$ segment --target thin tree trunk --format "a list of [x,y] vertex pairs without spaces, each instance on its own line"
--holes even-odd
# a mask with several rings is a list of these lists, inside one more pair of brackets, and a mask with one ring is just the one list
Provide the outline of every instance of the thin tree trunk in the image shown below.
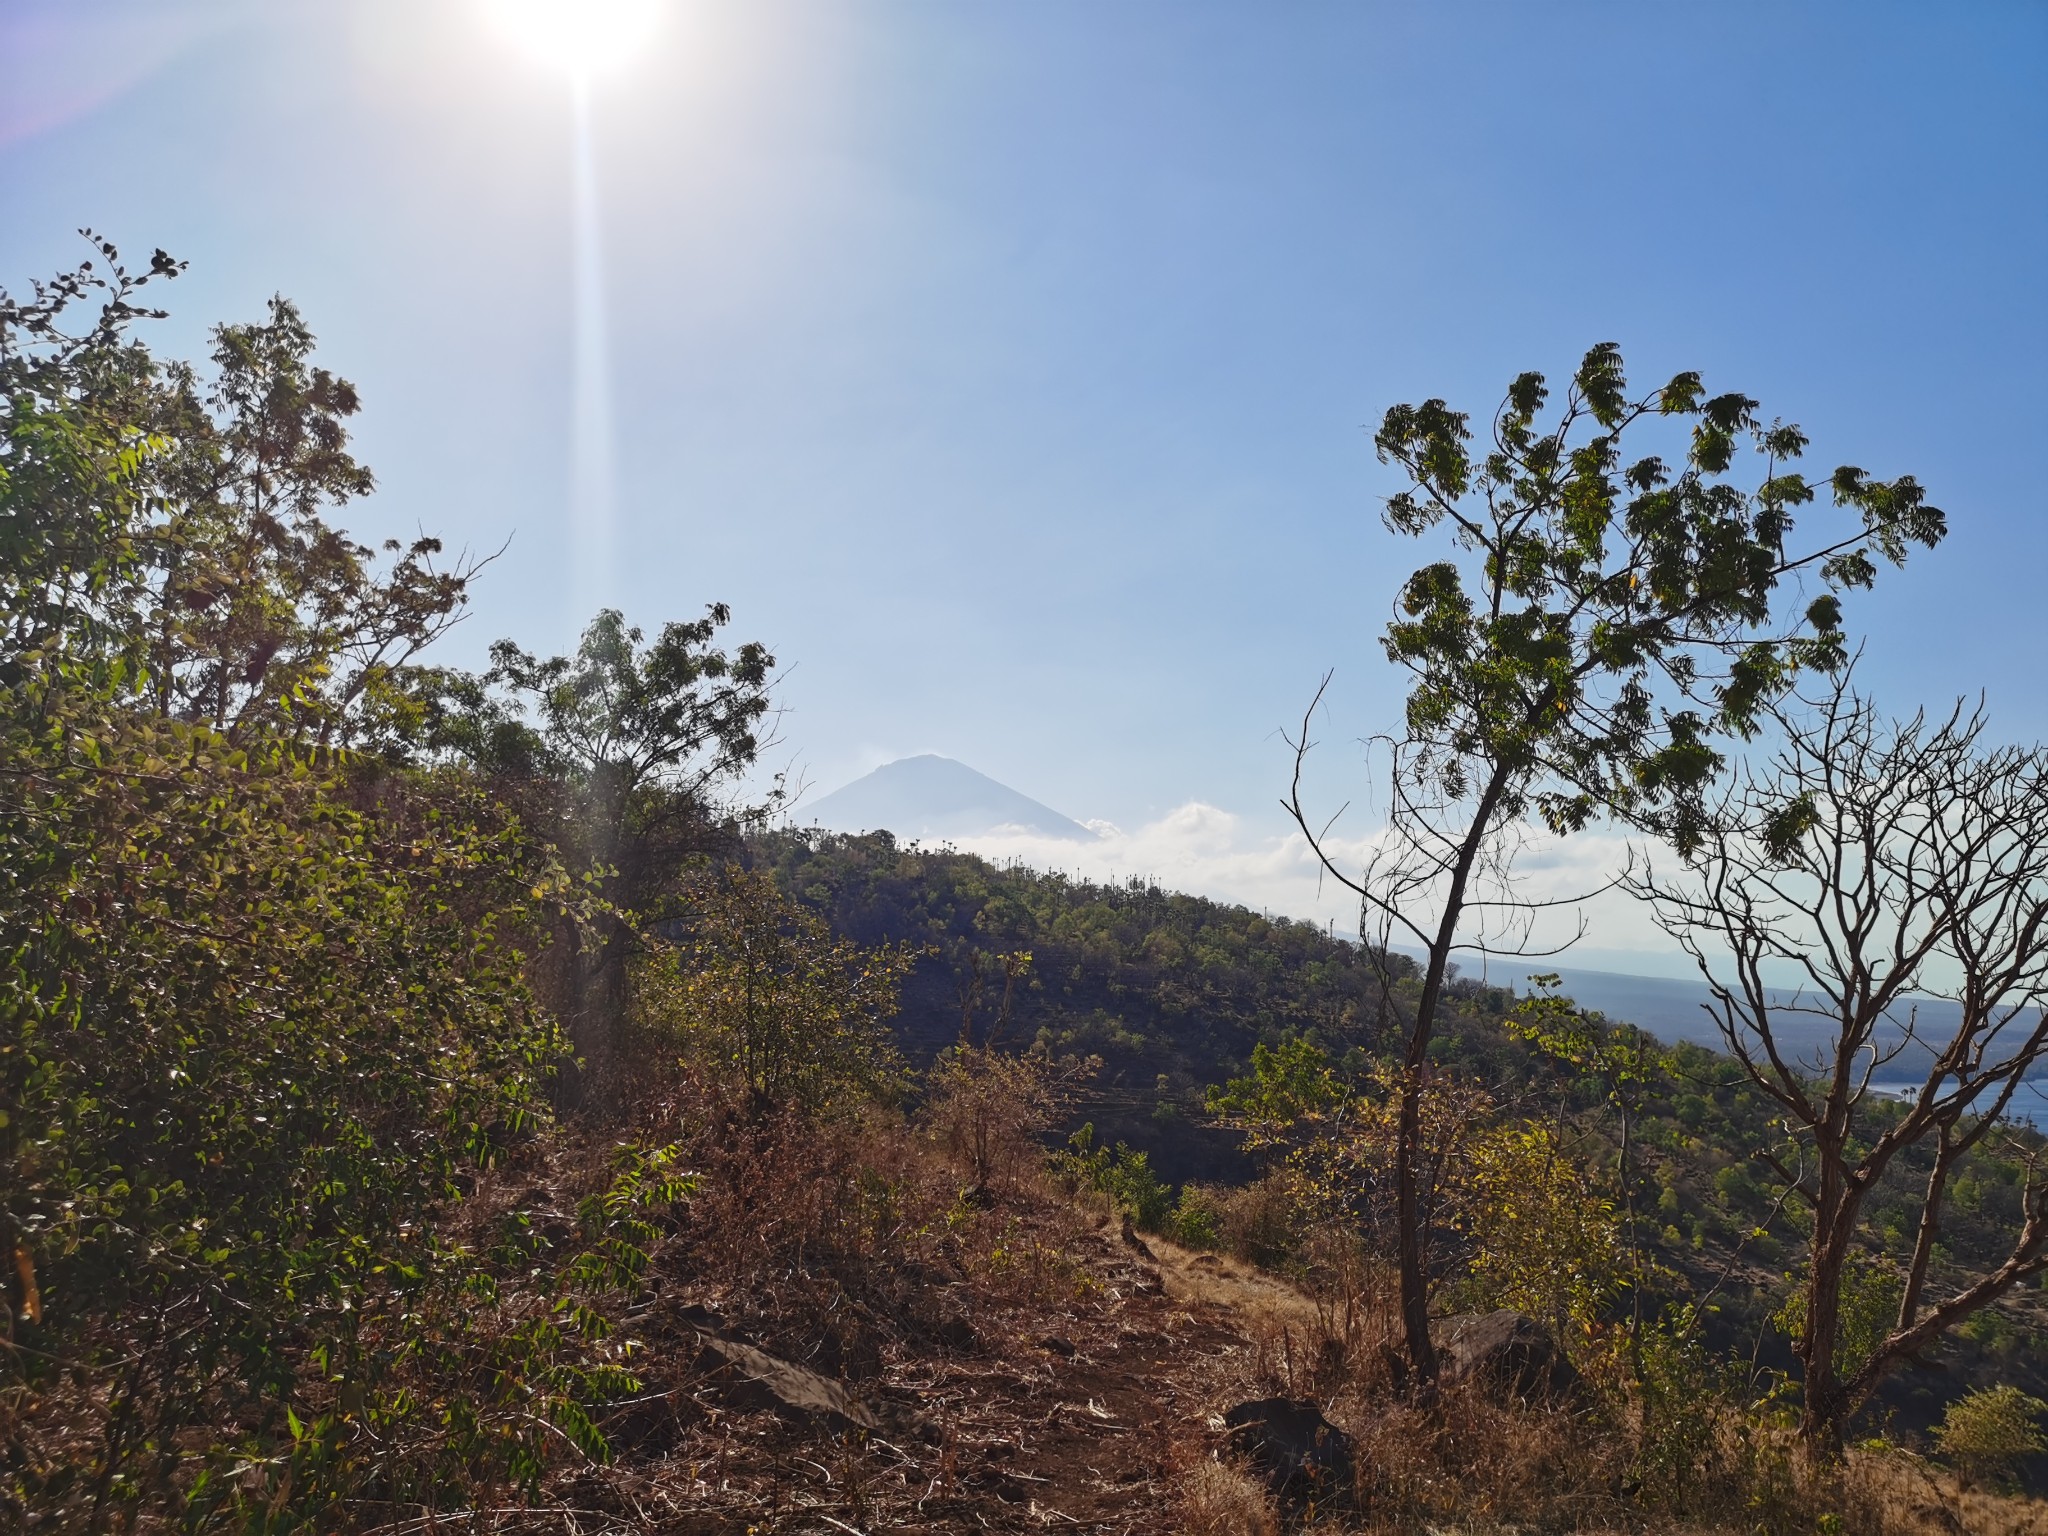
[[1429,1325],[1428,1279],[1423,1256],[1418,1164],[1420,1156],[1421,1096],[1436,1015],[1471,873],[1508,779],[1508,768],[1498,765],[1486,786],[1453,867],[1437,934],[1431,946],[1415,1020],[1406,1045],[1395,1162],[1397,1248],[1404,1341],[1415,1390],[1426,1394],[1434,1385],[1439,1365]]
[[1843,1177],[1834,1148],[1820,1150],[1822,1173],[1814,1224],[1804,1334],[1798,1352],[1802,1368],[1802,1409],[1799,1434],[1810,1452],[1828,1460],[1839,1457],[1843,1449],[1842,1431],[1849,1404],[1838,1377],[1837,1360],[1841,1287],[1854,1227],[1856,1202]]
[[1429,1325],[1427,1279],[1422,1256],[1415,1152],[1419,1141],[1421,1067],[1412,1048],[1404,1076],[1397,1136],[1396,1175],[1397,1256],[1400,1270],[1400,1298],[1405,1342],[1414,1386],[1425,1392],[1435,1381],[1438,1363]]
[[1632,1115],[1630,1106],[1617,1084],[1613,1095],[1621,1118],[1621,1140],[1619,1150],[1619,1171],[1622,1188],[1631,1271],[1630,1290],[1629,1358],[1633,1379],[1639,1384],[1644,1378],[1642,1351],[1643,1312],[1643,1289],[1642,1256],[1632,1166]]

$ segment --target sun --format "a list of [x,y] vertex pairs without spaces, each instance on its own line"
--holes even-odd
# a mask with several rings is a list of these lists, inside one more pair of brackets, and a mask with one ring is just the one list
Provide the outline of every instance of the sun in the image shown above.
[[562,70],[573,77],[585,78],[619,68],[639,54],[659,27],[663,10],[662,0],[483,0],[483,9],[494,31],[536,62]]

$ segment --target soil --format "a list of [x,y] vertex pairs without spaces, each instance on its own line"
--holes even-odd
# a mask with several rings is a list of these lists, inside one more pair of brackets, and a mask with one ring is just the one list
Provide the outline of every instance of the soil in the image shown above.
[[[1282,1281],[1230,1257],[1194,1252],[1053,1202],[1023,1200],[995,1211],[1016,1251],[1058,1255],[1057,1265],[1029,1282],[1006,1283],[963,1264],[934,1266],[916,1281],[941,1326],[905,1328],[861,1357],[796,1359],[795,1334],[776,1335],[764,1296],[734,1297],[683,1284],[655,1292],[632,1317],[642,1393],[602,1418],[615,1459],[552,1479],[534,1508],[491,1510],[462,1529],[600,1536],[647,1532],[692,1536],[878,1536],[884,1532],[1071,1531],[1163,1536],[1188,1530],[1181,1494],[1192,1471],[1224,1447],[1224,1409],[1289,1385],[1305,1340],[1318,1335],[1315,1303]],[[2048,1505],[1956,1490],[1947,1476],[1871,1461],[1903,1526],[1973,1536],[2048,1536]],[[833,1379],[861,1405],[853,1412],[800,1413],[731,1367],[749,1352],[708,1348],[706,1338],[759,1347]],[[1431,1536],[1535,1536],[1536,1528],[1484,1522],[1415,1526]],[[1264,1514],[1226,1529],[1250,1536],[1280,1528]]]
[[[712,1308],[672,1298],[645,1320],[644,1396],[616,1410],[607,1426],[618,1460],[559,1489],[562,1509],[536,1517],[535,1529],[563,1530],[563,1513],[575,1510],[581,1531],[816,1533],[1051,1529],[1127,1533],[1174,1531],[1169,1495],[1176,1471],[1220,1441],[1212,1415],[1250,1392],[1257,1350],[1239,1308],[1268,1301],[1281,1288],[1261,1277],[1237,1297],[1203,1257],[1132,1241],[1107,1224],[1055,1232],[1075,1268],[1074,1293],[1058,1304],[1024,1299],[996,1308],[976,1297],[974,1338],[930,1352],[902,1351],[858,1390],[892,1426],[888,1434],[805,1418],[733,1388],[691,1348]],[[1037,1211],[1019,1219],[1059,1227],[1057,1216]]]

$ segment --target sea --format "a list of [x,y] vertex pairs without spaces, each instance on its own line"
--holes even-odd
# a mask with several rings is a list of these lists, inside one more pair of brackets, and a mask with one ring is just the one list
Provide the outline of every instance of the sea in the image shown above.
[[[1722,1052],[1727,1048],[1718,1026],[1707,1011],[1709,995],[1703,982],[1557,967],[1539,961],[1528,968],[1556,970],[1563,991],[1584,1008],[1599,1011],[1612,1021],[1630,1023],[1667,1042],[1689,1041]],[[1927,1047],[1904,1037],[1908,1021],[1925,1039],[1944,1040],[1959,1016],[1959,1005],[1943,999],[1912,998],[1898,1010],[1898,1022],[1877,1042],[1881,1055],[1892,1055],[1873,1078],[1872,1090],[1896,1097],[1916,1091],[1924,1077],[1914,1075],[1916,1063],[1923,1074],[1930,1057]],[[1800,1015],[1798,995],[1788,991],[1772,994],[1772,1006],[1785,1010],[1778,1016],[1781,1047],[1794,1065],[1817,1066],[1831,1032],[1823,1019]],[[2048,1070],[2020,1084],[2009,1110],[2010,1117],[2048,1133]]]

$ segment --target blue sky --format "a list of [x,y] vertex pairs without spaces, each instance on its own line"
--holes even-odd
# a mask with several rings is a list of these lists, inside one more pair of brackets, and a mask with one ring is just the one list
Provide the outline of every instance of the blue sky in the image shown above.
[[[962,759],[1068,814],[1137,829],[1207,806],[1213,847],[1271,853],[1288,757],[1277,734],[1333,666],[1332,742],[1392,723],[1400,686],[1376,647],[1397,580],[1430,554],[1382,531],[1369,427],[1389,403],[1437,395],[1484,412],[1524,367],[1565,374],[1588,343],[1616,339],[1643,383],[1692,367],[1808,427],[1818,459],[1918,475],[1952,516],[1952,539],[1851,609],[1870,642],[1866,679],[1899,709],[1984,689],[2003,735],[2048,733],[2039,590],[2048,552],[2040,457],[2048,362],[2048,5],[1599,4],[749,3],[678,5],[645,57],[598,87],[595,112],[617,437],[618,555],[605,590],[647,625],[721,599],[787,663],[785,747],[823,791],[886,759],[929,750]],[[553,648],[569,642],[570,107],[563,80],[508,51],[463,0],[329,4],[0,0],[0,283],[18,286],[83,254],[74,226],[190,259],[161,343],[196,353],[212,320],[251,317],[273,290],[296,298],[367,403],[358,442],[383,488],[348,519],[362,535],[429,529],[482,548],[511,537],[449,659],[473,659],[501,633]],[[1289,886],[1197,858],[1186,880],[1287,907]],[[1167,834],[1122,856],[1178,871]],[[1348,773],[1341,744],[1325,760],[1333,800]]]

